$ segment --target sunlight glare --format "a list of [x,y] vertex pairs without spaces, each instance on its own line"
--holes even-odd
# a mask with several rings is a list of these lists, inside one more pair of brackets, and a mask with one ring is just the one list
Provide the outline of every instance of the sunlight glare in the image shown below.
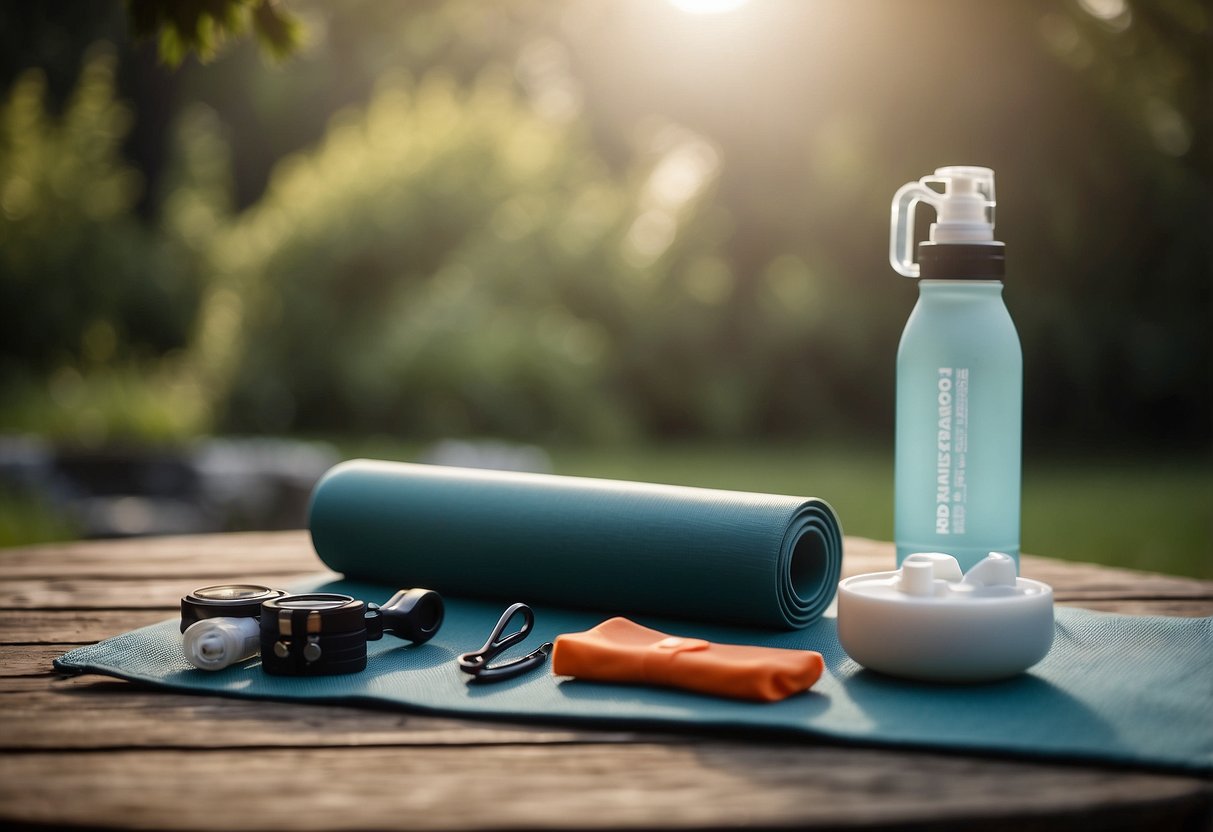
[[667,0],[674,6],[680,10],[692,14],[716,14],[734,10],[746,4],[749,0]]
[[1132,13],[1125,0],[1079,0],[1079,5],[1089,14],[1102,22],[1117,32],[1126,30],[1132,21]]

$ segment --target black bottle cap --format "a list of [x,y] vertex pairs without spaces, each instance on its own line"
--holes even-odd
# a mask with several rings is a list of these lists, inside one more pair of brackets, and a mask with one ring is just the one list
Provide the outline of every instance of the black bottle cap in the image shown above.
[[973,244],[944,244],[923,241],[918,246],[918,259],[921,279],[944,279],[1001,280],[1005,272],[1005,245],[1000,242]]

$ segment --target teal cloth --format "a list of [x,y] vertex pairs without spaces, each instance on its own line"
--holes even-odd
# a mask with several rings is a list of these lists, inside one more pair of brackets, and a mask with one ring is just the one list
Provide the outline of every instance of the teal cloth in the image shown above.
[[[183,658],[175,619],[74,650],[54,662],[61,671],[101,673],[170,689],[231,696],[334,703],[391,705],[435,714],[575,722],[599,727],[728,729],[786,737],[825,738],[869,744],[1103,762],[1192,771],[1213,771],[1213,667],[1213,620],[1129,616],[1058,607],[1055,642],[1049,656],[1028,672],[1012,679],[984,685],[946,686],[895,680],[860,668],[840,648],[833,616],[800,630],[780,632],[633,616],[638,622],[666,632],[716,641],[811,649],[822,652],[828,670],[812,690],[771,705],[739,702],[667,689],[598,683],[555,677],[547,669],[494,685],[472,686],[454,664],[455,655],[480,646],[506,604],[449,597],[446,622],[433,641],[415,647],[389,637],[371,643],[368,670],[358,674],[310,679],[272,677],[261,672],[257,659],[214,673],[192,669]],[[511,656],[562,633],[585,630],[604,619],[601,613],[536,606],[536,631]],[[387,600],[394,588],[344,581],[316,586],[376,601]]]

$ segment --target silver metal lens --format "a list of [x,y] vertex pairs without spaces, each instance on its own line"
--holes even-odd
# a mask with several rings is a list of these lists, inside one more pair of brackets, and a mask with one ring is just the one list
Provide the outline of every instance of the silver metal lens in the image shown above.
[[191,593],[194,598],[199,600],[220,603],[242,603],[261,598],[276,597],[282,593],[264,586],[256,585],[219,585],[198,589]]

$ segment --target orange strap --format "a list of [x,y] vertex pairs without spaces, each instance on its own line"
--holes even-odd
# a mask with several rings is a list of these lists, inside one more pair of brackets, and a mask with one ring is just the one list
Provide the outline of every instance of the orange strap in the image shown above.
[[701,639],[672,636],[637,624],[625,618],[614,617],[585,632],[557,636],[552,657],[553,674],[601,681],[643,683],[683,688],[703,693],[742,699],[773,702],[810,688],[824,672],[821,653],[813,651],[711,643]]

